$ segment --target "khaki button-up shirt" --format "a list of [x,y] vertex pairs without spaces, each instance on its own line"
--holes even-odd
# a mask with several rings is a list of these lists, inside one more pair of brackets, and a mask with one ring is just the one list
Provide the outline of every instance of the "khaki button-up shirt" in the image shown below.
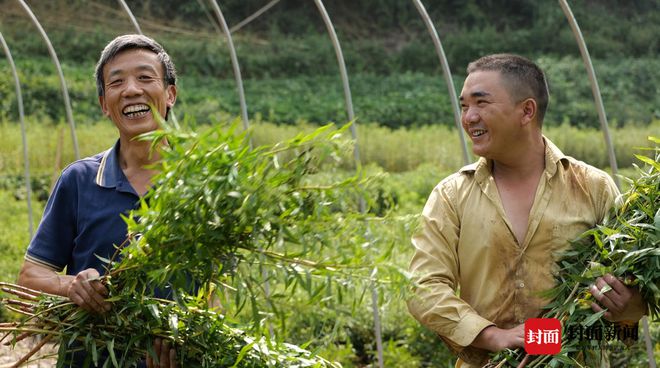
[[545,137],[545,168],[538,186],[529,218],[527,233],[522,244],[517,241],[506,215],[494,180],[491,174],[492,162],[483,158],[441,181],[433,190],[423,210],[421,230],[412,240],[415,249],[410,268],[417,279],[416,297],[408,302],[410,313],[423,324],[438,334],[460,356],[457,366],[466,367],[480,366],[485,363],[487,352],[469,346],[481,331],[491,325],[509,329],[541,314],[541,308],[549,302],[537,294],[553,287],[558,253],[566,249],[570,240],[604,220],[619,193],[611,177],[602,171],[565,155]]

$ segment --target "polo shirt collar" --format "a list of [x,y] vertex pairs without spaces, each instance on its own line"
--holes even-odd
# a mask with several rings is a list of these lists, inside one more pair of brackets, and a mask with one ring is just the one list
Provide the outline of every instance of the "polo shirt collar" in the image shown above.
[[120,142],[118,139],[114,146],[103,153],[95,180],[97,185],[104,188],[115,189],[118,191],[136,193],[125,176],[119,164],[119,156]]
[[[561,161],[568,161],[568,156],[564,155],[560,149],[544,136],[542,137],[545,144],[545,168],[544,172],[549,179],[557,172],[557,167]],[[474,177],[477,182],[481,182],[487,179],[491,174],[492,160],[480,157],[478,161],[465,166],[458,171],[462,173],[469,173],[474,174]]]

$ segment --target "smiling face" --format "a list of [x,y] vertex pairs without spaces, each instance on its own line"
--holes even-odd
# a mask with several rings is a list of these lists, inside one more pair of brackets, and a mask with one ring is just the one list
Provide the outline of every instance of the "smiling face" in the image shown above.
[[168,108],[173,106],[176,99],[176,87],[172,85],[165,86],[163,67],[156,53],[144,49],[131,49],[120,52],[103,67],[104,87],[104,94],[99,99],[103,113],[113,121],[118,129],[122,138],[131,139],[136,136],[157,129],[158,124],[151,111],[149,105],[152,105],[159,114],[164,117]]
[[524,121],[524,110],[519,102],[514,101],[507,89],[505,82],[498,71],[478,71],[469,74],[465,81],[460,97],[462,114],[461,119],[463,128],[473,143],[472,149],[476,155],[496,160],[506,159],[514,153],[516,145],[521,139],[521,128]]

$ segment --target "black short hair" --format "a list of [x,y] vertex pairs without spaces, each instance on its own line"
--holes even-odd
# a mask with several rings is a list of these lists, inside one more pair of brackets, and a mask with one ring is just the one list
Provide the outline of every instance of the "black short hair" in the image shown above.
[[500,73],[508,83],[507,89],[512,97],[519,101],[530,97],[535,99],[538,107],[538,121],[541,126],[547,109],[549,98],[549,94],[547,82],[544,73],[540,67],[529,59],[518,55],[510,54],[492,54],[480,58],[470,63],[467,68],[467,74],[479,71],[495,71]]
[[162,65],[164,74],[164,80],[165,86],[172,85],[176,85],[176,69],[169,55],[159,43],[147,36],[136,34],[119,35],[107,45],[102,52],[95,69],[95,76],[98,96],[103,96],[105,85],[103,75],[103,69],[106,64],[118,54],[124,51],[132,49],[143,49],[148,50],[156,54]]

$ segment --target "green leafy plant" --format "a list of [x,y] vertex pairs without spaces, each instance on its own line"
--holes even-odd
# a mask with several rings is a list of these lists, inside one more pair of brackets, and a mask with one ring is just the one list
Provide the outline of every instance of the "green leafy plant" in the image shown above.
[[[322,127],[311,133],[271,145],[250,148],[248,134],[236,132],[237,123],[228,128],[216,126],[199,134],[163,124],[163,129],[144,136],[162,156],[154,188],[142,199],[140,208],[126,218],[129,234],[125,247],[118,248],[117,256],[107,260],[108,272],[101,278],[109,289],[113,310],[103,316],[87,313],[63,297],[48,295],[11,285],[2,289],[17,297],[5,299],[6,307],[29,316],[25,321],[5,324],[0,329],[11,332],[17,340],[31,333],[43,334],[59,342],[61,358],[70,350],[83,349],[90,353],[91,362],[116,366],[130,366],[152,351],[154,337],[170,340],[176,347],[178,361],[190,366],[213,367],[323,367],[334,365],[302,348],[282,342],[287,335],[287,310],[301,302],[349,316],[361,305],[363,295],[372,287],[391,288],[390,297],[405,296],[406,274],[387,262],[394,244],[377,236],[379,227],[389,227],[394,219],[373,216],[367,211],[357,211],[357,202],[363,199],[369,208],[372,179],[357,175],[348,177],[327,175],[344,150],[352,148],[351,142],[341,138],[346,128]],[[153,296],[156,289],[169,290],[174,300],[163,300]],[[322,168],[326,175],[317,175]]]

